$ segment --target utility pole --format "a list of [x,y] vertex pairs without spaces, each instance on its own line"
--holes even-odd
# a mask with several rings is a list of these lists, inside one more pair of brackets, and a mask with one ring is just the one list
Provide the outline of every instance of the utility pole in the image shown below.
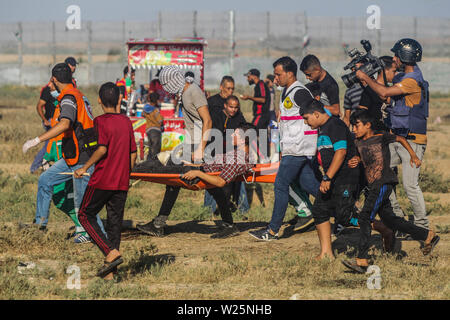
[[270,11],[267,11],[266,16],[266,57],[270,58]]

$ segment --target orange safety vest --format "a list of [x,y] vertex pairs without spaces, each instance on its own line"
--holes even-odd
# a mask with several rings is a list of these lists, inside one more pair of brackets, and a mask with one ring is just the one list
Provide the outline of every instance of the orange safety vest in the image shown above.
[[120,79],[120,80],[116,82],[116,86],[124,86],[125,88],[124,93],[125,91],[124,96],[123,98],[126,100],[127,100],[127,93],[126,86],[126,82],[125,78],[124,78]]
[[64,89],[63,89],[57,99],[59,104],[65,96],[69,95],[75,98],[77,106],[77,117],[71,128],[67,130],[63,133],[62,144],[62,155],[68,165],[71,166],[78,164],[80,153],[83,152],[87,152],[90,156],[95,150],[97,146],[97,136],[94,127],[93,118],[88,101],[78,89],[74,88],[72,84],[70,84]]

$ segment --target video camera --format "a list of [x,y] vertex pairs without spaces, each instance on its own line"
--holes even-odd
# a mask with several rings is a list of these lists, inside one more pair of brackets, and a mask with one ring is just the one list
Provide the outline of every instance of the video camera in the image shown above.
[[[355,70],[348,74],[344,75],[341,77],[345,85],[349,88],[359,80],[356,76],[356,70],[360,70],[369,76],[371,76],[375,74],[384,68],[383,62],[377,57],[371,54],[372,46],[368,40],[361,40],[360,44],[361,43],[367,54],[363,54],[355,48],[349,51],[348,54],[352,59],[352,61],[344,67],[344,70],[352,69],[354,68]],[[356,65],[360,63],[364,64],[358,69]]]

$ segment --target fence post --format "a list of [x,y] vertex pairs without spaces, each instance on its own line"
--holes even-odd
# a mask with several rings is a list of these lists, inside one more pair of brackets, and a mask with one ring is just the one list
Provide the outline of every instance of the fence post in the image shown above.
[[24,85],[23,73],[23,32],[22,23],[20,22],[18,22],[18,33],[16,34],[18,42],[18,54],[19,74],[19,83],[22,85]]
[[417,39],[417,35],[418,27],[417,29],[418,25],[418,19],[416,15],[413,19],[413,25],[414,35],[414,39],[418,40]]
[[127,43],[126,34],[126,23],[124,19],[122,22],[122,46],[125,46],[122,48],[124,48],[121,54],[122,58],[121,61],[124,61],[127,57],[128,53],[127,50],[126,41]]
[[56,63],[56,32],[55,21],[53,21],[52,24],[52,51],[53,65],[57,64]]
[[196,38],[197,36],[197,13],[196,9],[193,13],[193,37]]
[[270,11],[267,11],[266,16],[266,57],[270,57]]
[[88,46],[87,51],[88,59],[87,84],[90,85],[91,85],[91,81],[92,65],[92,21],[88,21],[87,23],[88,39]]
[[158,13],[158,19],[157,34],[157,38],[161,38],[162,36],[162,14],[160,10]]
[[229,11],[229,35],[230,55],[230,62],[229,60],[230,66],[230,74],[233,74],[234,65],[235,45],[235,14],[234,10],[230,10],[232,11]]

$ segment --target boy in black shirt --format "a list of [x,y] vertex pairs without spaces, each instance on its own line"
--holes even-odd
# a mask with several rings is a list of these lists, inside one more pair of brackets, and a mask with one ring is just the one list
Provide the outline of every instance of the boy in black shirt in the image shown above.
[[363,163],[368,184],[369,190],[363,208],[358,217],[360,228],[360,238],[357,258],[353,261],[342,261],[345,266],[359,273],[365,273],[368,266],[368,260],[369,240],[371,233],[371,223],[373,223],[375,216],[378,213],[382,221],[386,226],[394,231],[398,230],[411,235],[414,240],[425,241],[422,250],[424,255],[429,255],[436,244],[437,244],[440,238],[431,230],[416,226],[412,223],[396,216],[393,212],[389,199],[393,186],[398,183],[397,177],[389,166],[390,162],[390,158],[389,143],[398,142],[407,149],[411,157],[410,164],[420,166],[421,162],[407,142],[405,138],[388,133],[378,134],[374,134],[372,127],[375,121],[366,110],[360,110],[352,114],[350,120],[357,139],[355,143],[357,148],[357,156],[353,157],[348,163],[349,166],[355,168],[360,161]]
[[332,114],[336,116],[340,116],[339,93],[339,88],[337,83],[333,77],[325,70],[321,66],[319,59],[313,55],[306,55],[302,61],[300,66],[300,70],[304,73],[307,79],[311,81],[318,84],[320,88],[320,100],[324,105]]
[[351,219],[353,214],[357,188],[358,178],[358,169],[349,167],[348,162],[355,154],[355,148],[351,134],[344,122],[336,117],[329,116],[324,109],[323,103],[314,99],[309,105],[301,110],[301,114],[305,122],[313,129],[318,129],[318,136],[317,145],[319,162],[323,169],[324,173],[317,197],[312,208],[312,213],[317,230],[321,247],[321,253],[315,258],[318,260],[327,256],[332,258],[333,254],[331,244],[331,225],[329,221],[330,217],[336,212],[336,223],[347,224]]

